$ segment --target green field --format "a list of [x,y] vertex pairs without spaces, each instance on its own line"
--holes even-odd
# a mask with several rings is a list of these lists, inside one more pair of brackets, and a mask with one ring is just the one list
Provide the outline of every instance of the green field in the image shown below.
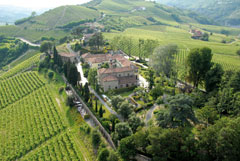
[[[143,26],[145,27],[130,28],[122,32],[118,32],[104,33],[105,37],[110,40],[117,36],[125,36],[133,39],[134,45],[132,51],[132,55],[138,56],[139,49],[137,44],[139,39],[147,39],[158,40],[160,46],[171,44],[177,44],[179,48],[183,50],[187,53],[192,49],[195,48],[208,47],[212,49],[214,55],[213,59],[214,61],[223,65],[224,69],[228,70],[229,69],[235,69],[239,68],[240,64],[240,58],[236,56],[236,51],[240,49],[240,42],[237,38],[233,43],[227,43],[225,44],[221,43],[222,39],[235,39],[235,36],[227,36],[220,34],[216,34],[210,35],[209,41],[204,41],[191,39],[191,35],[186,28],[186,26],[179,27],[179,28],[167,26]],[[147,57],[150,55],[146,55]]]
[[[93,153],[89,138],[79,132],[79,127],[84,124],[83,119],[76,109],[67,107],[65,101],[67,96],[65,92],[60,95],[58,91],[60,87],[66,86],[59,75],[55,74],[53,81],[51,83],[44,75],[37,72],[23,72],[24,69],[30,67],[33,61],[38,62],[40,54],[38,54],[27,59],[18,65],[3,74],[0,80],[0,139],[0,161],[13,160],[71,160],[90,161],[95,160],[95,156]],[[70,109],[72,112],[69,114]],[[76,113],[73,116],[72,113]]]
[[15,75],[36,64],[40,61],[40,57],[41,53],[36,54],[35,56],[33,56],[17,65],[18,66],[15,66],[8,71],[1,74],[0,76],[0,80],[6,79]]

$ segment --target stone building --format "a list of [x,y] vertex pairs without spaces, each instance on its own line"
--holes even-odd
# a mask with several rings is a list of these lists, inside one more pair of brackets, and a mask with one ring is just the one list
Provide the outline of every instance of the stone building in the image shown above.
[[[128,87],[137,86],[138,82],[138,68],[131,62],[122,55],[120,54],[93,54],[87,53],[82,56],[83,60],[89,64],[91,68],[97,68],[98,70],[98,81],[102,88],[106,91],[113,89],[125,88]],[[104,63],[108,63],[109,64],[109,68],[101,68],[101,67]]]

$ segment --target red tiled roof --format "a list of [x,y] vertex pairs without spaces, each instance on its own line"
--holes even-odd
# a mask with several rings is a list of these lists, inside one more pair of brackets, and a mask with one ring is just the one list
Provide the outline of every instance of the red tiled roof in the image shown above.
[[118,78],[114,76],[110,76],[112,75],[108,76],[107,76],[102,79],[102,81],[107,82],[114,81],[118,81]]
[[101,74],[106,74],[115,73],[126,72],[134,70],[130,67],[118,67],[116,68],[109,68],[105,69],[107,68],[102,68],[97,71]]

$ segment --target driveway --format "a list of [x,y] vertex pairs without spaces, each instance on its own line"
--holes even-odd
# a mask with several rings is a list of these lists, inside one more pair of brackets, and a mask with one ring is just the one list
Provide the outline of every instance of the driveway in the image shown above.
[[78,71],[79,72],[80,72],[81,79],[80,83],[84,86],[88,81],[86,77],[84,77],[84,75],[82,67],[81,62],[80,62],[76,64]]
[[155,105],[151,107],[148,111],[146,115],[146,117],[145,122],[147,126],[149,120],[153,117],[153,111],[159,106],[155,104],[153,104]]

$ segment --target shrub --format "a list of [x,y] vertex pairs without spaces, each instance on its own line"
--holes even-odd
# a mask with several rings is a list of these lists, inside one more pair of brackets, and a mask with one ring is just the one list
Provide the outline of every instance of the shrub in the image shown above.
[[92,140],[92,143],[95,148],[98,148],[99,144],[100,146],[101,141],[101,137],[99,133],[95,128],[92,132],[91,136]]
[[85,121],[86,120],[90,118],[90,116],[88,114],[84,116]]
[[60,87],[59,90],[59,94],[62,94],[63,90],[64,92],[64,87]]

